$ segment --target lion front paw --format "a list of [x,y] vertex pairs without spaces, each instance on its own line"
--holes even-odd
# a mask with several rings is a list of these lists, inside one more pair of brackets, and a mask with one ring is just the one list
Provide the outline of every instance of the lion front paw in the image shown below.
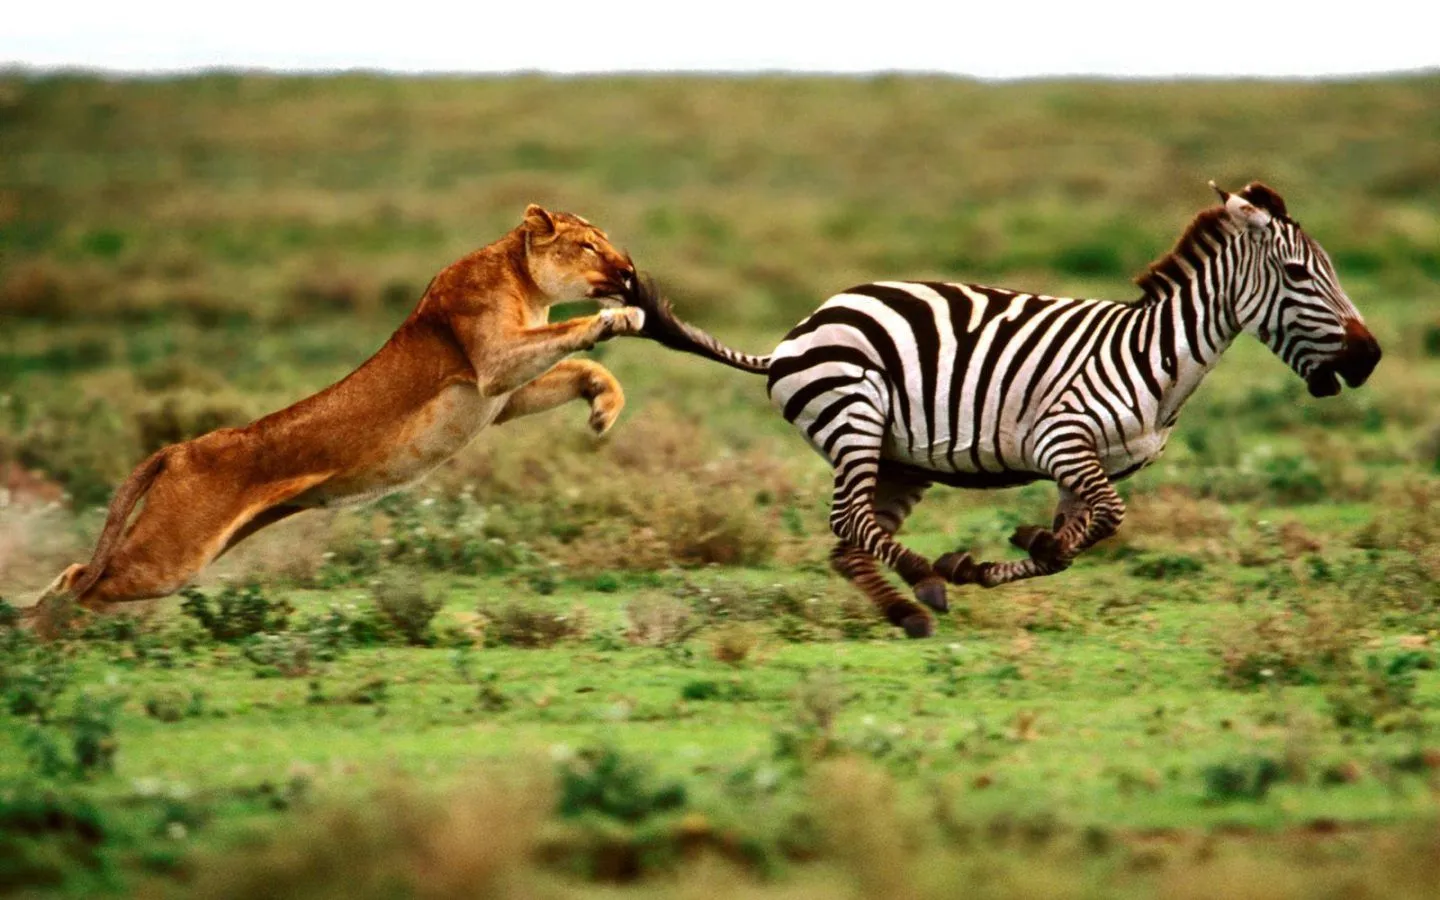
[[623,395],[617,391],[607,391],[596,396],[591,402],[591,412],[589,418],[589,426],[597,436],[604,435],[616,422],[624,405]]
[[622,307],[602,310],[599,315],[602,323],[602,340],[617,336],[640,334],[643,330],[645,319],[645,313],[643,309],[632,307]]

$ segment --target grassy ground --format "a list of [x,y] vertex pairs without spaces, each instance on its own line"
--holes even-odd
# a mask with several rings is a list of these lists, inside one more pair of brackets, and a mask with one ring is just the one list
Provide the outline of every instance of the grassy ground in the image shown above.
[[[871,278],[938,276],[1116,298],[1209,199],[1204,181],[1269,180],[1327,249],[1387,354],[1367,387],[1321,402],[1260,346],[1242,340],[1186,409],[1165,460],[1124,486],[1132,511],[1121,534],[1057,578],[997,590],[957,592],[936,640],[900,641],[825,569],[827,469],[767,406],[760,381],[632,341],[598,351],[626,384],[631,406],[609,439],[591,441],[578,406],[492,431],[417,489],[357,512],[306,515],[260,536],[208,574],[200,595],[162,602],[144,622],[80,622],[69,639],[44,648],[0,628],[0,891],[279,896],[705,896],[999,896],[1424,896],[1440,875],[1435,825],[1440,785],[1440,416],[1439,85],[1433,77],[1329,84],[978,84],[938,79],[412,80],[215,77],[177,81],[0,78],[0,595],[21,603],[94,540],[110,490],[149,449],[287,404],[346,373],[384,340],[436,269],[511,226],[532,199],[592,217],[664,280],[682,312],[741,347],[762,351],[831,291]],[[998,555],[1015,524],[1047,520],[1051,491],[1037,485],[1011,492],[933,492],[907,526],[907,541],[928,554],[967,545]]]

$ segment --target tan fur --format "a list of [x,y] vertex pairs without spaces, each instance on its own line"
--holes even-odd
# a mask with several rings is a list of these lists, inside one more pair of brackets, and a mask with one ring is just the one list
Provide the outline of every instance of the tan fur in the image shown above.
[[[491,245],[471,253],[436,275],[416,308],[382,348],[348,377],[318,393],[242,428],[220,430],[163,449],[142,463],[117,491],[91,561],[69,567],[47,588],[30,612],[36,615],[69,598],[97,612],[111,604],[166,596],[187,584],[205,565],[259,529],[307,508],[363,502],[411,484],[468,443],[482,428],[582,398],[591,404],[590,426],[599,434],[611,428],[625,401],[618,381],[597,362],[563,358],[613,336],[639,333],[644,312],[629,308],[604,309],[598,314],[549,325],[551,304],[589,298],[605,301],[628,290],[636,274],[632,262],[598,229],[577,217],[530,206],[521,225]],[[145,505],[127,530],[132,512],[143,497]]]

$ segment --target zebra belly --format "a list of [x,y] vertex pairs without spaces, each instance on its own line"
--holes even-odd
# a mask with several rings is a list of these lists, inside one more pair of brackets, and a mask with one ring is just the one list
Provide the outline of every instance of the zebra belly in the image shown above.
[[1123,445],[1114,445],[1101,455],[1102,465],[1111,480],[1119,480],[1129,476],[1155,462],[1164,452],[1170,433],[1168,429],[1128,437]]
[[1014,440],[1002,441],[1004,460],[994,452],[993,443],[976,450],[972,437],[964,436],[953,443],[944,435],[929,447],[909,447],[904,432],[897,429],[889,435],[882,453],[885,467],[906,475],[956,487],[982,489],[1014,487],[1049,478],[1045,473],[1014,467],[1010,460],[1018,460],[1022,455]]
[[919,467],[912,464],[884,458],[881,464],[881,474],[892,475],[915,481],[926,481],[964,489],[997,489],[1021,486],[1045,479],[1049,477],[1036,473],[1014,471],[994,472],[939,470]]

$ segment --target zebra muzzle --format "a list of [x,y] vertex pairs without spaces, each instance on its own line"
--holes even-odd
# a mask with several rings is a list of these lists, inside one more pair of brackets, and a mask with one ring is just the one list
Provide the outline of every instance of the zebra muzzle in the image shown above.
[[1306,379],[1308,391],[1314,397],[1329,397],[1341,393],[1341,385],[1333,364],[1325,363],[1316,367]]
[[1351,388],[1357,388],[1364,384],[1377,366],[1382,354],[1378,342],[1359,320],[1352,320],[1346,323],[1344,345],[1341,351],[1315,368],[1306,379],[1308,389],[1312,396],[1323,397],[1333,396],[1341,391],[1340,378]]
[[1346,345],[1335,368],[1348,386],[1354,388],[1363,385],[1372,373],[1381,359],[1382,353],[1379,343],[1369,331],[1357,321],[1352,321],[1346,325]]

